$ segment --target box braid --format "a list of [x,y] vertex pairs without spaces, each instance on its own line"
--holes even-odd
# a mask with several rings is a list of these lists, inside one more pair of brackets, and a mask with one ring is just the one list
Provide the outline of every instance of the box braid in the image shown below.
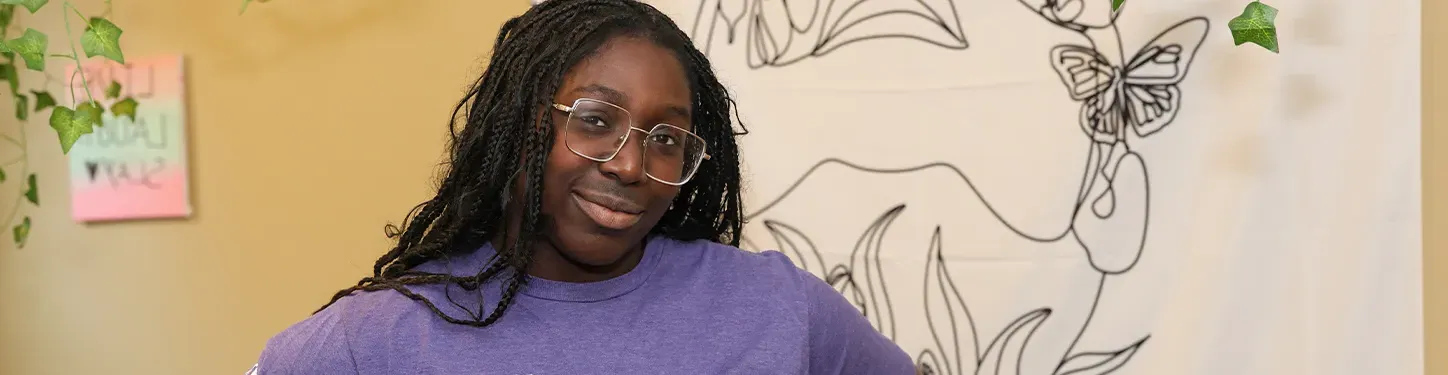
[[[736,133],[731,115],[736,106],[706,58],[668,17],[649,5],[632,0],[550,0],[502,24],[486,70],[463,99],[454,107],[448,142],[449,157],[435,196],[412,209],[405,218],[403,228],[389,225],[385,234],[398,240],[395,246],[375,262],[372,274],[351,287],[338,291],[322,309],[357,291],[394,290],[422,304],[448,322],[481,327],[493,324],[502,316],[528,281],[526,271],[533,260],[532,247],[543,235],[542,183],[546,159],[553,144],[554,126],[549,109],[567,71],[614,36],[644,37],[674,52],[685,69],[692,93],[694,132],[704,139],[711,155],[690,182],[681,187],[678,196],[650,233],[685,241],[704,239],[738,247],[743,224],[740,163],[735,137],[748,133],[741,125]],[[489,280],[501,280],[502,295],[492,312],[482,317],[482,305],[475,314],[470,308],[466,319],[448,316],[430,300],[410,290],[409,286],[432,284],[476,290]],[[505,239],[487,267],[468,277],[412,270],[423,263],[472,252],[500,233],[507,233],[508,205],[522,205],[521,226],[517,238]],[[507,202],[519,182],[523,200]]]

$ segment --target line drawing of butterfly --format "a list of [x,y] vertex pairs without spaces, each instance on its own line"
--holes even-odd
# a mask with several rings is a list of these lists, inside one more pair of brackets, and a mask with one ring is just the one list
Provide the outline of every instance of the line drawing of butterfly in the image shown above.
[[1207,36],[1209,24],[1205,17],[1193,17],[1171,26],[1147,43],[1125,64],[1116,65],[1094,48],[1072,44],[1058,45],[1051,50],[1051,64],[1068,90],[1072,99],[1083,103],[1079,120],[1083,131],[1096,142],[1110,144],[1127,141],[1127,126],[1139,137],[1144,138],[1160,130],[1172,122],[1179,111],[1182,100],[1178,84],[1184,79],[1197,52]]

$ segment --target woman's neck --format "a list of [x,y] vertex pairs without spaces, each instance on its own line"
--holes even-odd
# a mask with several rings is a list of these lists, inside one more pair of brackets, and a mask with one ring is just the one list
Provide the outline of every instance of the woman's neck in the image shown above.
[[624,275],[635,268],[642,260],[646,246],[642,243],[624,253],[622,257],[611,264],[603,265],[591,265],[581,263],[567,256],[567,252],[561,250],[550,241],[545,240],[536,242],[533,246],[533,260],[527,272],[532,276],[548,280],[578,283],[596,282],[610,279]]
[[[525,250],[531,252],[533,258],[527,272],[530,276],[553,281],[581,283],[602,281],[623,275],[634,269],[642,260],[647,243],[647,239],[630,249],[614,263],[605,265],[590,265],[579,262],[567,256],[562,250],[545,236],[531,243],[531,249]],[[517,239],[520,228],[510,225],[507,231],[498,231],[491,242],[496,252],[507,251]]]

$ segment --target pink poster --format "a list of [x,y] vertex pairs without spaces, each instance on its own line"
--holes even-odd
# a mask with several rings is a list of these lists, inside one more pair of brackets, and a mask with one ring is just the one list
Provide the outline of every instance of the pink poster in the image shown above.
[[[183,57],[176,55],[145,59],[129,59],[125,65],[99,59],[84,64],[85,80],[90,86],[90,99],[80,88],[85,85],[70,66],[65,75],[73,78],[71,84],[77,90],[58,94],[69,98],[70,106],[93,98],[107,108],[103,121],[104,126],[96,127],[94,133],[82,136],[69,153],[73,219],[82,222],[115,220],[189,217],[192,212],[189,189]],[[109,110],[113,104],[127,98],[137,101],[135,118],[117,116]],[[120,83],[120,94],[110,99],[106,94],[112,82]]]

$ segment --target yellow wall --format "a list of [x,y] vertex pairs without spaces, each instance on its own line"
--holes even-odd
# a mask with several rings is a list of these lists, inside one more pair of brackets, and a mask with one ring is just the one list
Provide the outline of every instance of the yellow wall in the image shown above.
[[[526,0],[440,1],[277,0],[252,6],[244,16],[237,15],[241,0],[114,0],[113,19],[125,29],[123,41],[127,55],[134,58],[180,52],[188,57],[192,180],[196,215],[192,220],[89,225],[70,222],[65,161],[53,133],[42,120],[27,125],[33,165],[39,172],[43,208],[27,212],[35,218],[30,247],[15,251],[7,233],[0,247],[0,375],[167,374],[241,374],[251,365],[266,338],[310,313],[335,291],[370,271],[371,261],[385,249],[384,222],[401,220],[406,211],[426,197],[431,169],[439,159],[448,112],[480,68],[502,21],[525,10]],[[61,38],[59,0],[54,0],[39,16],[17,21]],[[101,0],[75,3],[86,13],[103,11]]]
[[[132,58],[183,51],[188,57],[193,191],[197,214],[192,220],[93,225],[72,224],[64,195],[66,161],[54,145],[54,134],[42,122],[28,123],[33,166],[40,171],[44,208],[27,211],[35,220],[30,247],[19,251],[0,241],[0,374],[223,374],[244,372],[267,337],[307,314],[337,288],[356,280],[388,243],[381,235],[382,223],[397,220],[427,193],[430,168],[438,159],[447,112],[479,69],[500,21],[525,9],[525,0],[437,1],[278,0],[270,4],[254,4],[245,16],[236,16],[238,0],[115,0],[114,19],[125,28],[124,46]],[[1429,230],[1448,227],[1448,200],[1440,192],[1448,188],[1448,152],[1432,147],[1448,144],[1447,115],[1426,110],[1448,105],[1448,76],[1425,68],[1448,65],[1448,27],[1428,21],[1448,17],[1448,3],[1424,1],[1424,186],[1425,265],[1429,374],[1448,374],[1448,359],[1432,358],[1448,352],[1448,321],[1438,317],[1448,314],[1448,235]],[[50,9],[39,19],[21,19],[25,25],[60,35],[59,15]],[[102,10],[99,0],[76,3],[88,13]]]

